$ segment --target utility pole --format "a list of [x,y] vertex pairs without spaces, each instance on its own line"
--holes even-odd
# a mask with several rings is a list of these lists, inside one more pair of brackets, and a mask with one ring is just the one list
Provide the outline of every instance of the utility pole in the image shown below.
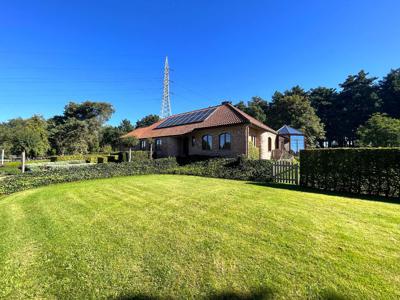
[[4,161],[5,151],[6,150],[2,149],[1,154],[1,166],[4,166]]
[[169,79],[169,70],[168,57],[166,57],[165,61],[164,72],[163,91],[163,96],[161,110],[160,116],[161,118],[165,118],[171,116],[171,107],[170,98]]

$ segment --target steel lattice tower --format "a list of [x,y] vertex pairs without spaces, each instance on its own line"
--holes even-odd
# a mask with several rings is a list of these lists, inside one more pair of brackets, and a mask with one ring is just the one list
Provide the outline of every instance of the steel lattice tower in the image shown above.
[[165,118],[171,116],[171,106],[170,99],[169,80],[169,70],[168,57],[166,57],[165,62],[164,72],[163,91],[163,96],[161,110],[160,116],[161,118]]

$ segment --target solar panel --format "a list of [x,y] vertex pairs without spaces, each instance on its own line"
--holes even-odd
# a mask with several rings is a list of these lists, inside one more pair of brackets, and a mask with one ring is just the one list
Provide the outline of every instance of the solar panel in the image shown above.
[[214,112],[216,108],[214,107],[215,108],[210,108],[198,111],[190,112],[170,117],[156,127],[157,129],[169,127],[182,125],[195,123],[203,121]]

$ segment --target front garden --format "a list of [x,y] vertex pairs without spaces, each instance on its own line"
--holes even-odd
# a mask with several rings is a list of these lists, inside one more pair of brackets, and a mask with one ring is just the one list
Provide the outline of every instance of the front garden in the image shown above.
[[172,175],[147,175],[113,178],[60,184],[28,190],[4,197],[0,200],[0,298],[24,299],[28,298],[89,299],[186,299],[190,298],[213,299],[372,299],[396,299],[400,298],[399,287],[400,206],[396,204],[298,191],[243,181]]

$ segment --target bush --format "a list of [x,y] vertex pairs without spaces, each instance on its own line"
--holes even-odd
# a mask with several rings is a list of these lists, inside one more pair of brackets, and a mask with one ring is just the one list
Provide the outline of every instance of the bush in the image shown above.
[[300,181],[302,186],[310,187],[330,191],[362,194],[377,195],[383,195],[389,197],[400,197],[400,148],[347,148],[345,149],[332,149],[302,150],[300,153]]
[[97,159],[97,163],[107,163],[108,162],[108,158],[106,157],[98,157]]
[[265,160],[254,160],[242,158],[241,157],[236,159],[228,158],[217,158],[196,162],[182,166],[173,170],[174,174],[192,175],[210,177],[232,179],[245,180],[269,182],[272,181],[272,162]]
[[32,188],[57,183],[70,182],[93,179],[117,177],[118,176],[124,176],[148,174],[155,174],[168,173],[173,169],[177,167],[176,159],[172,158],[142,161],[134,161],[130,163],[117,163],[86,165],[81,166],[53,169],[51,172],[47,171],[40,171],[32,173],[28,173],[7,177],[1,180],[0,181],[0,194],[7,194]]
[[248,143],[249,159],[255,160],[259,160],[260,158],[260,149],[258,147],[254,146],[252,142],[249,141]]

